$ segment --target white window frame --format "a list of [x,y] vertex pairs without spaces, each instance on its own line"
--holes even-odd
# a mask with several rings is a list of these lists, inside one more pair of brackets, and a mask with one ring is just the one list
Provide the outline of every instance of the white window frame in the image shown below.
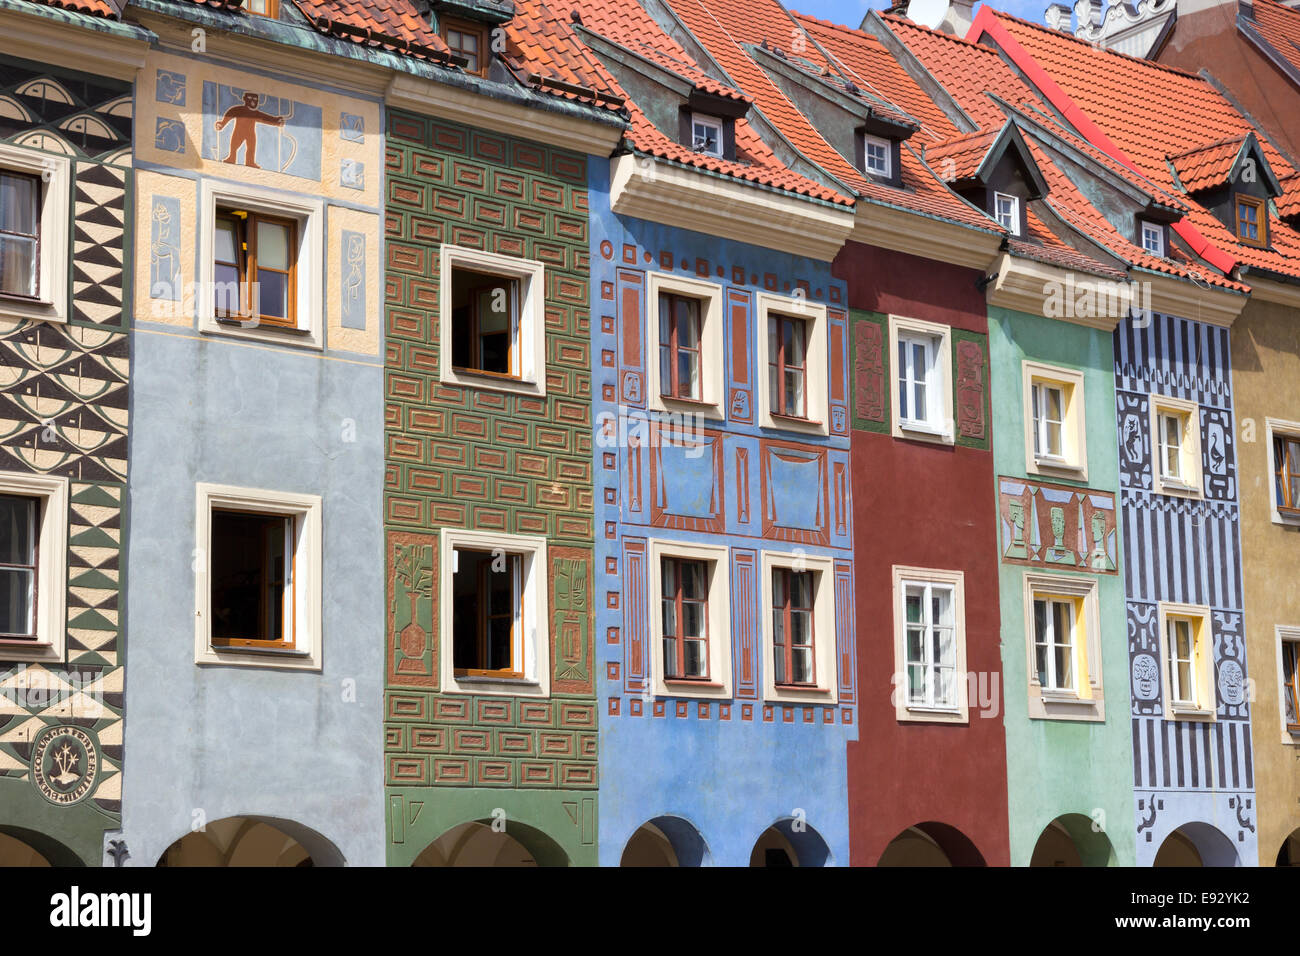
[[[1026,360],[1022,362],[1022,387],[1025,425],[1025,465],[1027,474],[1051,477],[1060,477],[1083,481],[1087,481],[1086,412],[1084,375],[1081,371]],[[1034,404],[1034,388],[1037,384],[1060,388],[1063,395],[1062,458],[1037,454],[1035,440],[1038,421]]]
[[[546,292],[545,266],[542,262],[443,243],[439,248],[439,317],[438,326],[440,383],[468,388],[500,391],[541,397],[546,394],[545,304]],[[452,280],[453,269],[458,267],[519,280],[520,294],[516,351],[519,358],[519,376],[515,379],[456,370],[453,363],[451,314],[453,297]]]
[[[544,536],[529,536],[443,527],[440,532],[439,587],[439,662],[441,692],[446,693],[546,698],[550,696],[551,678],[547,540]],[[487,551],[497,550],[522,555],[520,588],[523,604],[523,618],[520,625],[523,647],[523,678],[513,678],[455,674],[452,643],[454,631],[454,590],[455,552],[457,548]]]
[[[660,272],[647,272],[644,341],[647,378],[646,400],[649,409],[668,413],[697,414],[712,420],[725,420],[724,371],[726,364],[724,345],[722,287],[716,283]],[[700,299],[700,339],[700,400],[685,400],[661,395],[659,350],[660,346],[659,315],[659,299],[662,292]]]
[[[1217,714],[1217,690],[1215,680],[1211,610],[1205,606],[1160,602],[1158,615],[1161,677],[1163,691],[1165,718],[1171,720],[1214,721]],[[1168,623],[1171,618],[1192,620],[1193,657],[1193,681],[1196,699],[1192,705],[1175,704],[1170,669],[1171,646]]]
[[[889,361],[892,434],[896,437],[950,444],[955,443],[955,431],[953,419],[953,387],[951,367],[951,326],[901,316],[889,315],[890,356]],[[931,367],[932,373],[926,380],[926,398],[928,417],[925,421],[905,419],[900,416],[898,351],[899,339],[911,339],[925,338],[930,340]]]
[[[1153,394],[1150,399],[1150,433],[1152,452],[1152,472],[1155,492],[1163,494],[1191,498],[1203,498],[1203,484],[1201,462],[1199,406],[1194,402]],[[1176,478],[1164,475],[1164,466],[1162,420],[1163,416],[1177,416],[1181,421],[1179,456],[1181,475]]]
[[[1020,197],[1013,195],[994,191],[994,210],[995,218],[1011,235],[1019,237],[1021,233],[1020,218]],[[1009,222],[1004,221],[1002,205],[1004,201],[1009,204]]]
[[67,322],[69,317],[68,287],[71,264],[71,238],[69,227],[71,212],[71,163],[68,157],[13,145],[0,143],[0,168],[17,173],[38,176],[40,182],[38,296],[32,300],[0,294],[0,319],[18,320],[37,319],[54,322]]
[[[647,562],[651,684],[654,696],[688,699],[723,699],[732,697],[732,622],[730,600],[730,552],[728,547],[694,544],[664,539],[652,539],[647,542]],[[662,578],[662,561],[665,557],[709,562],[708,611],[709,676],[708,681],[666,680],[663,667]]]
[[[1161,225],[1143,221],[1141,225],[1141,248],[1149,254],[1162,258],[1166,256],[1164,229]],[[1147,245],[1148,237],[1154,237],[1154,249]]]
[[[1100,637],[1099,590],[1097,579],[1025,571],[1023,578],[1023,606],[1028,696],[1028,716],[1032,719],[1100,721],[1105,720]],[[1044,688],[1037,678],[1036,643],[1034,601],[1039,600],[1065,599],[1074,602],[1072,645],[1073,651],[1074,691]]]
[[0,639],[0,662],[59,663],[65,660],[66,650],[69,480],[59,476],[0,472],[0,494],[40,499],[40,523],[37,542],[35,640]]
[[[322,500],[320,496],[199,482],[196,486],[195,635],[195,663],[205,665],[228,665],[316,671],[322,668]],[[290,649],[264,648],[237,648],[214,645],[211,634],[211,515],[214,510],[234,510],[292,517],[294,524],[294,647]]]
[[[716,116],[702,113],[692,112],[691,117],[691,142],[686,144],[689,149],[702,155],[708,155],[717,158],[723,158],[725,152],[724,133],[725,126],[723,120]],[[701,149],[697,150],[695,146],[695,128],[697,124],[715,132],[718,148],[716,152]]]
[[[761,589],[761,625],[763,661],[761,669],[764,677],[764,700],[776,702],[798,702],[832,704],[838,701],[838,680],[836,667],[837,627],[835,604],[834,561],[828,557],[764,550],[760,557]],[[773,615],[773,571],[778,569],[813,572],[814,578],[813,634],[816,686],[801,688],[777,686],[775,682]]]
[[1269,483],[1269,496],[1271,521],[1276,524],[1290,526],[1300,526],[1300,515],[1283,514],[1279,509],[1280,504],[1276,482],[1276,470],[1273,447],[1276,439],[1282,437],[1300,439],[1300,422],[1284,420],[1272,417],[1265,417],[1266,434],[1265,451],[1266,457],[1265,474]]
[[1292,746],[1300,746],[1300,731],[1291,731],[1288,727],[1283,699],[1288,692],[1285,685],[1284,652],[1284,644],[1295,644],[1297,649],[1297,666],[1300,667],[1300,626],[1275,625],[1277,660],[1277,668],[1278,712],[1282,743]]
[[[969,692],[966,653],[966,631],[964,589],[964,572],[905,566],[893,566],[892,571],[895,670],[893,680],[893,701],[897,720],[910,722],[967,723],[969,719]],[[951,707],[914,704],[908,700],[906,629],[906,590],[908,586],[940,586],[952,590],[953,635],[955,667],[954,683],[955,701]]]
[[[804,298],[785,297],[762,292],[756,295],[757,331],[757,363],[759,425],[763,427],[829,436],[828,314],[826,305],[808,301]],[[770,392],[768,377],[769,362],[768,323],[773,313],[805,319],[807,330],[805,364],[806,419],[776,418],[773,413],[775,398]]]
[[[863,154],[864,172],[869,174],[888,178],[892,177],[892,145],[888,139],[863,133]],[[883,149],[884,157],[884,163],[883,168],[873,167],[871,161],[871,149],[872,145]]]
[[[197,299],[198,327],[201,333],[234,337],[285,346],[324,349],[323,289],[325,278],[324,241],[324,200],[287,194],[248,185],[205,179],[200,184],[199,209],[199,279]],[[296,330],[248,323],[219,322],[215,315],[215,232],[218,207],[228,208],[234,206],[295,221],[298,226],[295,295]]]

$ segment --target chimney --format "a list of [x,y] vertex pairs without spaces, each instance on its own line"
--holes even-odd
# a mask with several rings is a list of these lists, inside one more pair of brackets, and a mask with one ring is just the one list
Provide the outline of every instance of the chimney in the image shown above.
[[974,19],[973,8],[975,0],[950,0],[948,10],[939,26],[939,30],[964,38],[969,31]]

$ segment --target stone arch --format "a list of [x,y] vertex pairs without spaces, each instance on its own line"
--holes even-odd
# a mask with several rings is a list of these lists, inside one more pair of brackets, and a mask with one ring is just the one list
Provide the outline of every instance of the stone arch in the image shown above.
[[907,828],[895,837],[885,849],[877,862],[877,866],[986,866],[986,861],[973,842],[954,826],[934,821],[927,821]]
[[779,866],[820,867],[828,865],[831,861],[830,848],[817,830],[802,820],[783,818],[767,828],[757,839],[751,852],[750,867],[775,867]]
[[1030,862],[1030,866],[1116,866],[1116,857],[1112,844],[1104,831],[1094,829],[1093,820],[1082,813],[1068,813],[1057,817],[1044,828],[1037,841]]
[[706,843],[696,827],[685,819],[670,815],[663,815],[648,821],[635,831],[625,845],[619,866],[632,867],[649,866],[694,867],[708,864],[709,851]]
[[11,867],[67,867],[84,866],[87,864],[74,851],[59,841],[42,832],[16,826],[0,825],[0,868]]
[[1233,867],[1241,865],[1240,858],[1230,838],[1211,824],[1195,821],[1183,825],[1170,832],[1161,845],[1152,863],[1156,867],[1200,866],[1211,867]]
[[556,841],[537,828],[511,820],[495,826],[493,819],[485,819],[465,822],[450,828],[427,846],[412,862],[411,866],[498,866],[502,867],[569,866],[568,856]]
[[1297,828],[1282,841],[1275,862],[1275,866],[1300,866],[1300,828]]
[[314,830],[294,821],[274,817],[250,815],[223,818],[205,825],[204,829],[187,834],[171,844],[159,859],[157,865],[172,867],[199,866],[268,866],[272,867],[343,866],[345,861],[342,854],[332,842]]

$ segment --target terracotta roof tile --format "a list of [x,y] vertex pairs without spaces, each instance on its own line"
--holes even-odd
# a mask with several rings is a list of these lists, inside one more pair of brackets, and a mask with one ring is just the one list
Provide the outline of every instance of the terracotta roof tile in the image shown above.
[[967,179],[974,176],[1001,132],[1000,126],[988,130],[961,135],[945,141],[927,146],[924,156],[928,164],[944,178],[950,181]]
[[343,27],[362,32],[362,37],[348,35],[358,42],[376,42],[380,45],[418,56],[426,56],[431,52],[434,58],[449,55],[450,51],[413,0],[294,0],[296,6],[323,32],[331,32],[330,27]]
[[1253,0],[1252,6],[1254,23],[1258,33],[1275,51],[1293,67],[1300,70],[1300,11],[1286,6],[1273,0]]
[[1247,137],[1243,135],[1194,148],[1167,158],[1175,170],[1183,188],[1189,193],[1222,186],[1226,184],[1234,161]]
[[104,0],[31,0],[40,5],[50,6],[109,19],[120,19],[120,11],[121,3],[114,4]]

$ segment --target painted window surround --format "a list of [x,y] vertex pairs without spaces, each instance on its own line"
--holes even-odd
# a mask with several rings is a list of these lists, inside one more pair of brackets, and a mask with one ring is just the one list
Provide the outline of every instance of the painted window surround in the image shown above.
[[[1213,643],[1210,608],[1205,606],[1160,602],[1159,607],[1159,638],[1161,655],[1160,662],[1165,720],[1215,721],[1217,715],[1217,690],[1213,657]],[[1193,622],[1192,630],[1194,645],[1193,659],[1198,703],[1195,708],[1175,707],[1172,700],[1169,666],[1170,650],[1167,624],[1170,618],[1186,618]]]
[[[897,721],[960,724],[969,723],[969,710],[964,593],[964,572],[895,565],[892,570],[892,584],[894,627],[894,671],[892,696]],[[948,585],[953,591],[953,623],[954,629],[956,706],[952,708],[933,708],[909,704],[907,698],[906,626],[905,591],[906,584],[928,584]]]
[[[203,665],[229,665],[294,670],[320,671],[322,666],[322,500],[319,496],[239,487],[201,482],[196,484],[195,641],[195,663]],[[211,515],[213,510],[231,510],[290,516],[294,519],[294,646],[293,650],[268,648],[254,649],[217,646],[212,643],[210,574],[211,556]]]
[[[1152,467],[1153,487],[1156,492],[1173,496],[1198,499],[1203,497],[1203,485],[1201,459],[1199,406],[1193,402],[1162,395],[1152,394],[1150,398],[1150,436],[1152,452]],[[1179,415],[1184,421],[1181,437],[1180,453],[1183,476],[1180,481],[1162,476],[1162,457],[1160,447],[1160,418],[1162,414]]]
[[[322,291],[325,283],[324,204],[322,199],[297,196],[248,185],[204,179],[200,185],[199,208],[199,283],[197,304],[199,332],[247,339],[284,346],[303,346],[319,350],[324,348],[324,305]],[[288,329],[245,323],[219,322],[215,317],[214,277],[215,273],[215,222],[218,205],[245,207],[265,214],[295,220],[299,228],[297,265],[296,300],[297,329]]]
[[37,319],[64,323],[69,319],[68,278],[70,268],[71,166],[69,158],[26,148],[0,143],[0,168],[36,176],[42,181],[39,220],[38,295],[34,300],[0,294],[0,319]]
[[[548,567],[547,538],[443,527],[440,532],[438,603],[441,647],[438,655],[442,693],[546,698],[550,696],[550,633],[546,576]],[[522,678],[456,675],[450,645],[454,627],[454,607],[453,590],[454,552],[458,547],[490,552],[498,550],[522,555],[521,587],[523,610],[522,626],[524,665]]]
[[[760,668],[763,674],[764,699],[771,702],[833,704],[838,702],[836,661],[837,647],[837,628],[834,593],[834,563],[832,558],[766,550],[761,553],[761,607],[760,626],[762,653]],[[816,687],[803,688],[779,687],[775,685],[772,572],[779,567],[812,572],[816,575],[814,599],[814,652]]]
[[0,662],[59,663],[65,661],[66,651],[67,585],[69,484],[66,477],[0,472],[0,493],[40,499],[40,525],[37,537],[37,602],[35,610],[35,640],[0,640]]
[[[828,311],[825,304],[810,302],[803,298],[785,297],[759,291],[756,296],[757,329],[755,335],[757,342],[757,363],[755,375],[757,382],[759,423],[761,427],[829,436],[828,325]],[[807,324],[807,338],[805,362],[806,373],[807,419],[772,416],[775,397],[771,395],[768,380],[769,351],[768,320],[772,312],[804,319]]]
[[[730,598],[730,552],[728,547],[695,544],[663,539],[652,539],[647,542],[648,609],[652,686],[655,696],[679,698],[725,699],[733,697],[732,657],[731,653],[732,633]],[[664,556],[705,561],[709,564],[707,623],[708,633],[709,677],[707,681],[665,679],[662,655],[663,640],[661,567]]]
[[[646,300],[644,337],[648,385],[647,400],[650,409],[667,413],[698,415],[711,420],[725,421],[724,346],[722,288],[719,284],[657,271],[646,271]],[[701,331],[700,336],[700,401],[686,400],[662,396],[661,391],[659,352],[660,341],[659,306],[660,293],[674,293],[700,300]]]
[[[1028,360],[1022,360],[1022,383],[1026,443],[1025,466],[1027,475],[1070,479],[1086,482],[1088,478],[1086,436],[1086,405],[1083,372]],[[1059,462],[1039,457],[1035,453],[1034,431],[1035,427],[1032,387],[1036,383],[1044,383],[1061,387],[1064,394],[1065,407],[1062,432],[1064,460]]]
[[[1105,718],[1100,637],[1099,589],[1097,579],[1059,575],[1025,572],[1023,578],[1023,604],[1028,694],[1028,716],[1032,719],[1043,719],[1102,722]],[[1071,693],[1044,690],[1037,678],[1033,603],[1036,597],[1063,597],[1075,604],[1074,665],[1077,692]]]
[[[545,293],[545,267],[541,262],[442,243],[439,249],[439,379],[441,383],[470,388],[500,391],[540,397],[546,394]],[[520,287],[517,352],[520,362],[518,379],[476,374],[454,369],[452,342],[452,270],[457,267],[519,279]]]
[[[894,437],[950,445],[955,444],[955,427],[953,419],[954,392],[951,367],[951,326],[890,314],[889,319],[889,348],[891,432]],[[939,376],[929,391],[929,396],[938,398],[941,426],[935,430],[903,422],[899,414],[897,358],[900,333],[912,333],[935,338],[934,362],[931,373]]]

